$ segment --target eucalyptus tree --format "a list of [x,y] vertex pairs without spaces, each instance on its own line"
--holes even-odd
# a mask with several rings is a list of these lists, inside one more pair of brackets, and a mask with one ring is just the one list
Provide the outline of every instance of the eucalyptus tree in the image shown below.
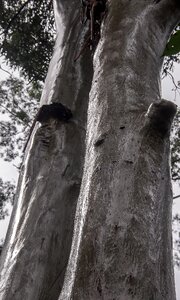
[[80,22],[80,5],[78,0],[71,1],[55,0],[54,4],[57,32],[56,44],[46,80],[41,100],[41,105],[59,101],[72,110],[73,118],[66,123],[51,117],[41,125],[36,124],[26,151],[23,165],[21,171],[13,213],[1,259],[1,275],[0,296],[2,300],[18,299],[123,299],[140,299],[171,300],[175,299],[171,241],[171,217],[172,195],[169,166],[169,134],[176,107],[173,103],[161,99],[160,76],[163,60],[162,56],[171,33],[180,20],[180,3],[176,0],[145,1],[110,0],[106,3],[107,7],[101,27],[101,37],[94,53],[94,46],[92,38],[94,28],[99,28],[99,24],[91,24],[89,30],[89,20],[82,26]]

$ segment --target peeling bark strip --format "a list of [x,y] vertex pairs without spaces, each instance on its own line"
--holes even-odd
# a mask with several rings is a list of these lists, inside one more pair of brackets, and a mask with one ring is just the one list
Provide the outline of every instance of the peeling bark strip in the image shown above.
[[[58,300],[94,300],[98,299],[111,300],[175,300],[175,296],[172,254],[171,212],[172,200],[169,165],[169,135],[171,123],[177,107],[168,101],[160,101],[160,95],[159,84],[162,61],[161,57],[171,31],[180,19],[180,12],[176,1],[166,0],[161,0],[158,4],[153,1],[122,1],[110,0],[108,14],[94,58],[94,74],[90,97],[86,143],[86,153],[83,176],[76,214],[74,233],[70,257],[67,269],[63,288]],[[104,132],[109,133],[105,142],[101,137]]]

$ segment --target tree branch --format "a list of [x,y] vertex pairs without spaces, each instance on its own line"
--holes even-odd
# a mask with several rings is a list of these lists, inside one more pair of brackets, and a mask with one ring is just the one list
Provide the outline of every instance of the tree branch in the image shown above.
[[173,200],[179,198],[180,196],[180,195],[176,195],[178,196],[174,196],[173,199]]
[[8,128],[4,122],[3,124],[0,120],[0,127],[2,127],[6,129]]
[[168,76],[170,77],[175,88],[175,93],[177,91],[180,95],[179,89],[180,91],[180,88],[176,83],[173,75],[168,71],[166,71]]
[[[5,106],[2,104],[0,104],[1,107],[3,108],[9,113],[16,118],[22,123],[25,125],[30,127],[30,125],[28,124],[26,124],[28,123],[18,118],[17,115],[10,110]],[[24,111],[22,109],[19,110]]]
[[175,181],[180,180],[180,177],[174,177],[176,178],[172,177],[172,180]]
[[0,64],[0,69],[8,74],[12,77],[12,75],[9,71],[5,70]]

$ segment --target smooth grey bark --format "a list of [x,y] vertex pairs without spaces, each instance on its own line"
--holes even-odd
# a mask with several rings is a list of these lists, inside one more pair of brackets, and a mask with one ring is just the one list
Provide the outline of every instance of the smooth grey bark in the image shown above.
[[42,97],[41,104],[56,102],[60,102],[69,107],[73,113],[73,119],[67,123],[52,120],[41,126],[36,126],[27,150],[21,172],[15,205],[1,260],[0,285],[0,300],[34,300],[57,299],[61,289],[71,246],[75,209],[81,183],[84,155],[86,124],[88,97],[92,79],[92,58],[88,52],[74,64],[74,58],[85,38],[86,30],[82,31],[79,17],[78,0],[66,1],[60,5],[55,5],[56,22],[58,33],[53,57],[51,62]]
[[109,0],[108,13],[103,26],[101,38],[94,57],[94,74],[89,103],[86,142],[86,153],[83,177],[77,208],[74,233],[71,252],[63,287],[59,300],[94,300],[98,299],[111,300],[175,300],[175,295],[172,256],[171,210],[172,200],[169,165],[169,136],[171,123],[176,110],[175,104],[161,99],[159,82],[162,62],[162,55],[170,33],[180,19],[180,7],[177,1],[168,0],[154,1],[125,1]]
[[[73,109],[74,119],[69,124],[63,124],[52,120],[45,126],[41,127],[34,132],[29,152],[26,157],[18,189],[18,195],[1,262],[0,300],[24,299],[53,300],[58,298],[61,288],[71,244],[72,248],[63,289],[59,299],[64,300],[69,299],[160,300],[175,300],[171,245],[171,204],[172,198],[169,169],[169,129],[175,110],[173,104],[160,100],[159,77],[162,61],[161,57],[170,33],[180,17],[178,2],[174,0],[162,0],[156,4],[153,0],[132,1],[124,0],[109,0],[108,11],[102,30],[102,37],[94,58],[94,75],[88,113],[88,130],[86,140],[86,154],[82,185],[81,180],[84,152],[84,141],[86,122],[86,112],[92,72],[91,59],[86,53],[74,64],[73,60],[76,49],[80,49],[85,34],[80,28],[78,11],[79,1],[56,0],[56,19],[58,34],[55,51],[46,82],[41,103],[59,101]],[[72,243],[72,233],[76,203],[81,183],[81,189],[75,221],[74,238]]]

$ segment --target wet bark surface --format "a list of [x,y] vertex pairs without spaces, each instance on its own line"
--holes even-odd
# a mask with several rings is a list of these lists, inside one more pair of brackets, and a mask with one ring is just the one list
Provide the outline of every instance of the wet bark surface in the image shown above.
[[56,15],[58,34],[53,57],[51,62],[42,97],[41,104],[48,104],[54,102],[60,102],[71,109],[73,117],[67,122],[52,118],[46,120],[42,125],[37,124],[28,144],[19,182],[16,202],[1,261],[1,272],[0,299],[18,300],[23,299],[58,299],[63,280],[71,245],[75,211],[81,183],[85,146],[85,138],[88,98],[92,77],[92,60],[89,51],[74,64],[74,58],[84,40],[85,30],[83,33],[79,19],[79,11],[77,7],[78,1],[73,1],[64,17],[63,10],[67,10],[66,4],[62,7],[56,7]]
[[[67,122],[51,119],[41,125],[37,124],[28,145],[19,183],[15,206],[1,261],[0,300],[51,300],[89,299],[120,300],[175,300],[171,245],[171,214],[172,196],[169,169],[169,131],[176,107],[167,101],[161,101],[160,90],[160,74],[163,52],[170,33],[180,17],[179,8],[175,0],[147,1],[108,1],[108,10],[102,26],[101,39],[94,55],[94,75],[92,81],[92,57],[87,50],[74,64],[74,59],[86,39],[88,26],[82,30],[80,23],[79,1],[55,1],[56,24],[58,32],[55,50],[49,69],[41,101],[41,105],[59,102],[71,109],[73,118]],[[87,134],[85,141],[87,109],[88,104]]]
[[166,1],[166,15],[162,16],[159,12],[164,9],[165,2],[157,4],[150,2],[109,1],[108,14],[102,32],[102,38],[99,44],[94,57],[94,74],[88,113],[87,144],[84,172],[76,216],[75,229],[70,258],[63,288],[59,300],[72,299],[139,300],[150,299],[159,300],[175,298],[171,242],[171,214],[172,196],[169,167],[169,131],[176,107],[168,101],[160,101],[160,73],[162,61],[161,57],[170,31],[177,18],[174,9],[174,19],[167,21],[167,15],[172,13],[172,6]]

